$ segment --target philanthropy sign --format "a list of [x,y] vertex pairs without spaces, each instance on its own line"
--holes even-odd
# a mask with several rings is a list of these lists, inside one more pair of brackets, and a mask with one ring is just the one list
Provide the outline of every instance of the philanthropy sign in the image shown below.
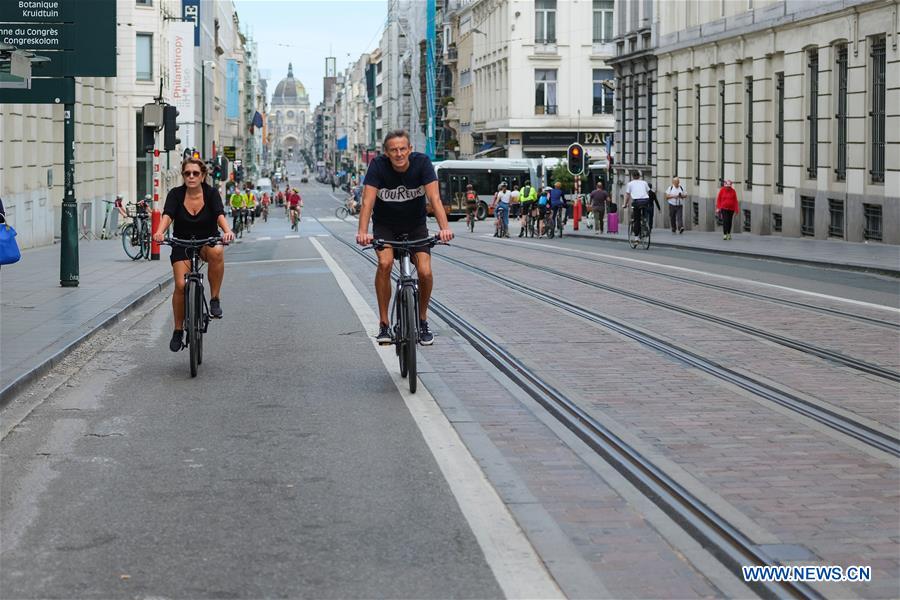
[[185,132],[182,138],[184,147],[193,147],[193,126],[195,122],[194,52],[193,38],[194,34],[194,28],[192,23],[174,23],[169,26],[168,56],[169,60],[171,88],[171,104],[177,107],[179,113],[177,123],[191,125],[181,129]]

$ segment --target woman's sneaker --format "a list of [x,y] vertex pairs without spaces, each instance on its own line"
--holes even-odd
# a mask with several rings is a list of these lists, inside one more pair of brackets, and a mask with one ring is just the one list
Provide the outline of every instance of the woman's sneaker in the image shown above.
[[183,330],[174,330],[170,343],[169,347],[172,352],[176,352],[180,351],[183,347]]
[[389,325],[381,322],[378,336],[377,334],[376,340],[379,345],[389,345],[393,343],[393,338],[390,329]]
[[220,319],[223,315],[219,298],[211,298],[209,305],[210,314],[212,318]]
[[419,325],[419,342],[421,345],[428,346],[432,345],[434,341],[434,335],[430,332],[428,322],[420,320]]

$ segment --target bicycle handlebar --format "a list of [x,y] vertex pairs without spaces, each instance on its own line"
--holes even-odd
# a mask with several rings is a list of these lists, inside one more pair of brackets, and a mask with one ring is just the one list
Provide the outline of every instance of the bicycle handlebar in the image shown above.
[[362,248],[363,250],[370,249],[380,250],[387,246],[406,248],[425,245],[432,247],[436,245],[450,245],[445,242],[440,241],[439,235],[433,235],[426,238],[415,240],[408,240],[404,241],[398,240],[387,240],[381,239],[373,240],[372,244]]
[[192,248],[197,248],[205,246],[229,245],[222,240],[221,236],[215,236],[202,239],[195,239],[187,240],[171,237],[167,237],[159,244]]

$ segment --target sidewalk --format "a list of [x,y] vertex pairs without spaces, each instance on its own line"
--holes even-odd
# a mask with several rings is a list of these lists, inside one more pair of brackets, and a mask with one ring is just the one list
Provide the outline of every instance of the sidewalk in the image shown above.
[[[828,265],[850,270],[875,272],[900,278],[900,246],[878,243],[865,243],[772,236],[764,236],[746,233],[734,233],[731,241],[723,241],[721,232],[693,231],[685,230],[683,234],[672,234],[668,228],[654,228],[650,245],[657,247],[681,248],[701,251],[763,258],[823,266]],[[582,220],[579,231],[571,231],[571,221],[564,235],[574,237],[613,240],[627,242],[627,230],[620,222],[618,234],[607,234],[595,235],[592,229],[587,229],[586,220]]]
[[57,364],[80,342],[99,328],[117,321],[120,314],[139,304],[171,280],[171,268],[167,255],[159,261],[132,261],[125,256],[120,240],[79,242],[80,285],[71,289],[59,286],[60,245],[23,250],[21,262],[0,269],[0,313],[2,320],[0,327],[0,407],[9,402],[17,391]]

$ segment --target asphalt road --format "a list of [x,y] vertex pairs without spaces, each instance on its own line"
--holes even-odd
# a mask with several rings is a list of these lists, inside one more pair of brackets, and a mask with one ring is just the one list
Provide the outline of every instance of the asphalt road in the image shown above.
[[308,237],[322,231],[304,220],[301,239],[292,238],[286,220],[278,215],[228,251],[226,283],[221,297],[226,318],[211,324],[199,377],[190,379],[187,352],[173,354],[166,348],[171,329],[170,303],[166,300],[91,362],[75,379],[38,408],[3,441],[2,498],[3,508],[0,588],[5,598],[122,597],[218,598],[325,597],[500,597],[501,591],[464,516],[372,344]]

